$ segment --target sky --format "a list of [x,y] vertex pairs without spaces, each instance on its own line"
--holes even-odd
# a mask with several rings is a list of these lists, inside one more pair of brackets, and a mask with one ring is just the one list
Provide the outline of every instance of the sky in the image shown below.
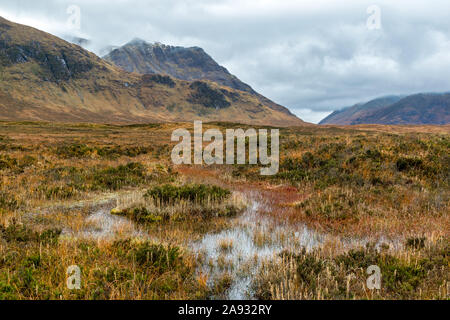
[[263,95],[288,108],[305,121],[316,123],[335,110],[381,96],[425,92],[450,92],[450,1],[446,0],[345,0],[125,0],[0,0],[0,16],[12,21],[32,26],[69,40],[73,37],[89,39],[88,49],[101,56],[108,47],[122,45],[135,38],[172,45],[201,47],[219,63]]

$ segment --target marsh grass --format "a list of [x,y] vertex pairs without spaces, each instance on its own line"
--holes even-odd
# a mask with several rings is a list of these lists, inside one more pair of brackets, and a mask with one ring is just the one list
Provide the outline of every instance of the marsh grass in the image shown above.
[[222,253],[228,253],[232,251],[233,247],[233,239],[229,238],[231,239],[222,239],[219,244],[219,247]]
[[286,204],[289,208],[274,210],[268,214],[292,221],[305,222],[311,226],[328,232],[364,235],[377,233],[386,235],[398,233],[405,229],[417,234],[435,230],[448,235],[450,196],[450,175],[449,138],[448,131],[435,134],[415,132],[401,133],[388,133],[380,131],[338,132],[334,129],[329,129],[301,135],[294,130],[287,130],[282,136],[280,173],[274,177],[264,178],[260,176],[250,167],[239,168],[240,174],[250,181],[263,181],[294,186],[298,191],[299,199]]
[[235,216],[244,210],[246,206],[245,199],[238,193],[233,194],[229,191],[216,186],[204,185],[184,185],[180,186],[168,185],[164,185],[151,188],[143,194],[136,194],[118,199],[118,206],[112,210],[113,214],[127,217],[139,223],[181,222],[193,219],[207,220],[212,218],[229,217]]
[[[331,255],[320,249],[308,252],[304,250],[298,253],[284,252],[276,259],[263,265],[253,285],[257,297],[263,299],[388,299],[444,299],[448,297],[446,290],[449,279],[449,242],[442,238],[418,250],[403,249],[397,250],[376,249],[374,245],[369,243],[366,247],[351,250],[344,253]],[[381,290],[371,290],[367,288],[366,281],[368,277],[365,270],[372,265],[380,266],[382,278],[382,285]]]
[[[86,241],[62,241],[58,244],[50,244],[46,245],[33,241],[8,243],[9,250],[5,251],[5,246],[1,247],[2,257],[0,261],[3,271],[0,275],[0,299],[7,299],[152,299],[194,299],[207,297],[207,290],[199,285],[194,273],[196,267],[191,262],[192,258],[175,246],[170,246],[149,242],[136,242],[129,241],[114,243],[98,243]],[[73,291],[67,289],[65,284],[67,267],[74,264],[80,266],[82,273],[82,289]]]
[[[448,299],[449,264],[448,259],[449,220],[450,144],[448,127],[423,127],[293,128],[281,130],[281,165],[279,174],[271,178],[261,177],[256,166],[173,167],[170,160],[171,134],[180,124],[139,125],[133,126],[41,123],[33,122],[0,122],[0,299],[203,299],[226,296],[232,282],[227,259],[222,259],[223,273],[217,280],[197,271],[202,258],[191,251],[188,244],[201,239],[207,233],[218,233],[230,227],[230,217],[237,215],[248,204],[241,192],[259,190],[269,205],[259,211],[286,223],[303,223],[336,239],[347,238],[399,239],[402,245],[398,247],[347,249],[337,240],[324,243],[319,250],[308,252],[287,252],[263,264],[254,285],[256,297],[264,299]],[[139,222],[149,239],[84,239],[68,236],[60,231],[66,229],[81,232],[89,227],[89,218],[98,202],[104,199],[117,199],[118,213]],[[365,287],[367,263],[378,263],[383,273],[381,292],[368,291]],[[70,264],[80,266],[82,273],[82,289],[75,292],[66,288],[67,268]],[[253,241],[262,246],[270,242],[271,227],[267,232],[255,235]],[[222,256],[234,249],[237,244],[228,240],[221,245]],[[251,260],[239,273],[248,273],[255,262]],[[218,123],[205,125],[224,129],[231,125]],[[292,234],[276,236],[287,243]],[[225,189],[238,191],[228,194]]]

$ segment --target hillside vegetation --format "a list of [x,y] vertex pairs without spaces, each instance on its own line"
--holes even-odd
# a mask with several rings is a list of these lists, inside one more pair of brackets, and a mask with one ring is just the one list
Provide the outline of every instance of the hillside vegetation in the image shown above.
[[363,124],[411,125],[445,125],[450,123],[450,93],[445,93],[439,94],[419,94],[407,96],[391,96],[379,98],[366,103],[361,103],[351,107],[336,111],[321,121],[320,124],[354,125]]
[[142,75],[127,72],[103,60],[78,46],[69,43],[54,36],[27,26],[16,24],[0,18],[0,120],[31,120],[110,123],[137,123],[202,120],[207,121],[219,120],[224,121],[234,121],[239,118],[241,122],[282,126],[303,125],[302,121],[289,113],[274,109],[250,93],[223,86],[212,82],[193,83],[172,78],[168,76]]

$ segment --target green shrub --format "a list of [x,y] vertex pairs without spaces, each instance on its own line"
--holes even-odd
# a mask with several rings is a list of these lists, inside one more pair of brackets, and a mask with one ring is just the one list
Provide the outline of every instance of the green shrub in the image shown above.
[[282,253],[281,256],[285,258],[285,257],[289,257],[294,259],[296,263],[297,267],[296,273],[297,271],[298,280],[314,290],[317,286],[317,278],[320,273],[325,269],[326,265],[326,261],[319,258],[315,252],[308,253],[304,248],[301,253],[297,255],[293,255],[288,253]]
[[97,153],[100,157],[109,158],[117,158],[121,156],[126,156],[131,158],[136,157],[140,155],[147,154],[154,150],[150,147],[127,147],[113,146],[115,147],[110,147],[96,148]]
[[334,259],[338,265],[343,264],[347,270],[351,270],[360,269],[360,268],[365,269],[372,265],[377,265],[380,260],[380,255],[376,250],[374,245],[370,244],[366,248],[356,249],[358,250],[353,249],[345,254],[339,256]]
[[408,238],[406,241],[406,247],[417,249],[422,249],[425,247],[426,239],[425,237],[415,237],[413,238]]
[[20,173],[24,172],[24,169],[36,163],[36,159],[34,157],[27,155],[19,159],[9,157],[8,155],[0,155],[0,170],[4,170],[7,169],[12,170],[16,173]]
[[180,253],[178,247],[170,247],[166,248],[160,244],[152,244],[147,242],[140,245],[133,249],[131,254],[137,263],[142,266],[148,266],[157,269],[161,274],[175,267],[180,261]]
[[118,241],[114,243],[114,246],[117,250],[117,254],[124,256],[133,261],[140,267],[146,269],[152,268],[151,269],[161,274],[173,270],[182,265],[182,256],[179,248],[175,246],[170,246],[166,247],[162,245],[149,242],[134,243],[130,240],[126,240],[124,241]]
[[397,170],[401,172],[406,171],[415,170],[419,170],[423,168],[423,160],[415,158],[399,158],[396,163]]
[[88,157],[93,153],[94,149],[84,144],[80,144],[76,143],[74,144],[66,145],[58,147],[56,150],[56,154],[63,158],[69,159],[72,158],[77,158]]
[[18,209],[19,207],[19,202],[15,197],[4,191],[0,191],[0,214],[2,210],[13,211]]
[[[64,167],[59,167],[46,170],[42,173],[46,183],[41,185],[36,188],[36,193],[49,200],[58,199],[70,199],[76,196],[81,192],[90,191],[115,191],[127,186],[137,186],[149,182],[154,176],[146,175],[146,168],[140,163],[130,163],[116,167],[92,167],[88,168]],[[52,180],[56,185],[48,184]]]
[[37,241],[43,244],[50,244],[52,245],[57,244],[59,237],[61,234],[62,230],[60,229],[48,229],[39,234],[37,234]]
[[0,234],[6,241],[10,242],[14,241],[19,242],[25,242],[32,241],[35,235],[31,230],[27,228],[23,225],[14,222],[5,228],[4,226],[0,225]]
[[380,265],[381,270],[382,274],[382,283],[385,289],[398,296],[407,295],[417,289],[421,282],[426,276],[426,272],[421,265],[406,265],[401,263],[395,259],[391,259],[390,263],[385,263]]
[[109,167],[105,169],[99,171],[95,173],[93,180],[93,189],[108,190],[116,191],[125,186],[136,186],[146,181],[148,177],[146,176],[145,172],[145,168],[142,164],[138,163],[130,163],[126,165],[121,165],[117,167]]
[[11,285],[6,282],[0,280],[0,300],[16,300],[17,298],[15,294],[14,293],[14,289]]
[[35,242],[45,244],[56,244],[60,235],[62,231],[59,229],[48,229],[41,232],[36,232],[26,227],[25,225],[19,224],[14,221],[7,227],[0,225],[0,237],[4,238],[8,242]]
[[171,221],[178,222],[193,218],[198,218],[206,220],[216,217],[231,217],[237,215],[243,208],[237,206],[233,203],[228,202],[224,202],[232,193],[217,186],[201,185],[193,185],[175,186],[167,184],[168,185],[157,186],[147,191],[143,198],[151,201],[145,205],[141,205],[120,210],[114,209],[110,212],[116,215],[125,216],[139,223],[155,223]]
[[14,169],[18,164],[17,159],[12,158],[6,155],[0,155],[0,170],[10,169]]
[[147,208],[142,207],[139,207],[135,208],[127,209],[120,211],[114,210],[110,213],[121,216],[125,216],[139,223],[153,223],[160,222],[169,218],[168,216],[162,216],[158,214],[154,214],[150,212]]
[[94,146],[90,146],[83,144],[72,144],[68,145],[64,145],[57,148],[55,152],[59,157],[68,159],[73,158],[83,158],[90,157],[96,155],[99,157],[115,159],[121,156],[136,157],[143,154],[147,154],[154,150],[152,147],[148,147],[134,146],[130,147],[112,146],[98,147]]
[[57,199],[69,199],[73,197],[76,193],[76,189],[72,186],[68,185],[64,185],[66,186],[49,187],[44,190],[46,199],[50,200]]
[[375,162],[376,162],[380,163],[383,159],[383,157],[380,151],[376,149],[368,149],[362,157],[363,158],[369,159]]
[[357,203],[358,199],[353,194],[336,190],[328,189],[324,193],[313,196],[298,204],[297,207],[302,209],[306,216],[314,218],[319,218],[336,221],[350,219],[357,219],[359,214]]
[[175,203],[182,200],[194,203],[203,203],[207,201],[220,201],[232,195],[230,191],[217,186],[201,185],[194,184],[194,185],[175,186],[166,184],[168,185],[159,186],[155,187],[147,192],[145,196],[162,205],[167,205]]
[[383,254],[377,251],[373,245],[369,245],[367,249],[352,250],[347,253],[335,258],[335,262],[339,264],[342,263],[347,270],[354,270],[359,269],[365,271],[370,265],[375,265],[380,266],[382,278],[382,289],[387,291],[388,293],[397,297],[407,297],[413,295],[415,291],[426,277],[428,271],[435,267],[432,264],[427,265],[422,260],[417,263],[409,263],[403,262],[396,258],[388,254]]
[[33,165],[37,162],[36,158],[35,158],[31,156],[27,155],[22,158],[18,160],[18,166],[22,169],[29,167]]

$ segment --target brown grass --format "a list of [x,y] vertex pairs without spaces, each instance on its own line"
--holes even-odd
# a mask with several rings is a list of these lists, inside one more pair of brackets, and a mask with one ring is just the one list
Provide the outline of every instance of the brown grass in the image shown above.
[[[448,165],[448,130],[444,127],[426,127],[418,133],[412,128],[399,128],[394,135],[391,127],[363,128],[292,128],[282,130],[282,165],[279,177],[261,178],[254,166],[173,166],[170,161],[170,134],[179,124],[128,126],[2,122],[0,130],[0,299],[194,299],[222,295],[230,282],[225,273],[213,288],[207,286],[208,275],[196,273],[197,261],[187,245],[209,232],[217,232],[230,227],[229,217],[220,217],[202,221],[194,220],[170,221],[140,225],[152,240],[123,238],[121,242],[106,240],[93,240],[62,236],[55,242],[48,237],[50,231],[68,229],[78,231],[89,228],[86,219],[102,201],[120,199],[118,204],[124,208],[142,204],[142,194],[151,187],[167,183],[180,185],[196,183],[213,184],[241,193],[258,192],[268,205],[260,213],[277,218],[281,222],[304,223],[313,229],[329,235],[329,240],[312,256],[292,251],[265,265],[255,286],[269,289],[259,292],[261,299],[297,299],[348,298],[443,299],[447,296],[448,270],[449,208]],[[348,250],[338,242],[345,237],[378,240],[382,237],[402,244],[398,250],[375,253],[368,251],[361,255],[376,259],[389,255],[396,259],[383,265],[389,277],[394,269],[407,273],[415,265],[421,265],[419,280],[392,281],[386,291],[377,295],[364,289],[364,268],[344,264]],[[168,253],[175,246],[180,254],[167,268],[144,260],[136,264],[136,256],[157,250],[151,244],[160,244]],[[74,293],[65,287],[66,269],[71,264],[80,265],[83,275],[83,290]],[[317,285],[307,279],[299,280],[298,268],[303,258],[326,266],[313,275],[320,278]],[[426,238],[425,249],[415,250],[404,246],[408,238]],[[423,159],[419,166],[414,161],[398,170],[397,161],[404,158]],[[256,234],[254,242],[263,245],[268,241],[267,234]],[[224,253],[231,251],[235,243],[230,239],[222,244]],[[312,165],[302,167],[309,151]],[[283,165],[288,158],[294,160],[295,166]],[[144,153],[133,153],[136,147],[146,149]],[[204,127],[227,127],[222,124],[209,124]],[[353,273],[357,278],[346,279]],[[184,211],[186,204],[177,209]]]

